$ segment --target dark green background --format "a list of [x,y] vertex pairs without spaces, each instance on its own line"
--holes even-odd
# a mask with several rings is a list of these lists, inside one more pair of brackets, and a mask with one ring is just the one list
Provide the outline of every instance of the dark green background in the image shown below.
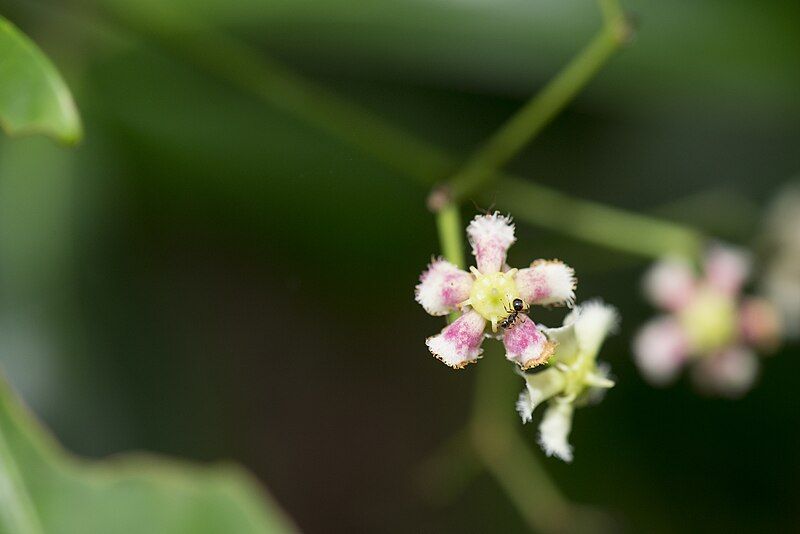
[[[0,360],[16,387],[70,449],[92,457],[139,448],[202,460],[232,457],[255,472],[305,532],[522,531],[525,525],[492,480],[482,475],[454,502],[433,505],[415,483],[418,466],[468,417],[474,369],[454,373],[429,356],[422,340],[441,327],[412,300],[417,276],[438,246],[433,219],[423,204],[428,191],[374,159],[192,65],[173,51],[114,22],[112,1],[0,0],[0,12],[31,35],[60,68],[75,92],[87,138],[72,152],[40,138],[0,142]],[[568,193],[685,222],[744,245],[754,243],[763,207],[800,166],[800,5],[796,2],[622,0],[639,21],[639,35],[511,166],[515,172]],[[577,457],[571,466],[547,459],[545,467],[572,499],[608,508],[629,532],[792,531],[799,522],[798,345],[790,345],[765,362],[759,385],[742,401],[698,397],[685,382],[666,390],[651,389],[638,376],[628,351],[632,332],[654,312],[639,297],[639,278],[648,261],[581,243],[535,227],[521,226],[509,263],[520,266],[537,257],[560,257],[577,270],[579,300],[599,296],[622,309],[622,330],[603,350],[619,382],[599,406],[577,412],[572,438]],[[203,19],[279,59],[297,72],[433,143],[465,156],[587,41],[600,22],[597,7],[587,0],[174,0],[174,11]],[[564,313],[555,311],[536,318],[555,325]],[[535,427],[521,428],[535,448]]]

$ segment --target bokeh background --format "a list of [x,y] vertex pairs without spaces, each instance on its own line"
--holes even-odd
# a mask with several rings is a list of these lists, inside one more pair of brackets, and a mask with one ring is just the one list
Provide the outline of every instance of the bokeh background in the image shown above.
[[[111,0],[0,0],[0,11],[37,42],[66,76],[82,113],[87,138],[73,151],[41,139],[0,140],[0,363],[16,388],[70,450],[95,458],[138,448],[197,460],[234,459],[253,471],[305,532],[525,531],[524,523],[490,476],[480,474],[452,499],[437,499],[419,483],[420,465],[468,418],[474,369],[456,373],[430,357],[422,340],[442,326],[412,301],[416,278],[438,246],[433,218],[425,208],[427,190],[363,151],[207,71],[139,26],[125,24],[125,3]],[[765,205],[800,168],[800,5],[795,1],[623,0],[640,25],[636,38],[510,167],[516,173],[571,194],[689,224],[738,244],[754,245]],[[572,465],[545,458],[546,469],[570,498],[609,510],[629,532],[792,531],[800,520],[800,419],[798,346],[789,344],[766,362],[757,388],[740,401],[697,396],[686,381],[666,390],[652,389],[637,375],[629,351],[631,335],[653,312],[640,298],[638,280],[649,261],[520,224],[510,264],[558,256],[577,269],[580,300],[599,295],[622,310],[622,330],[604,348],[619,383],[600,405],[577,413],[572,438],[577,454]],[[586,0],[172,0],[171,12],[194,17],[440,148],[465,156],[511,114],[589,39],[600,23],[597,6]],[[520,428],[535,449],[535,426]],[[558,323],[564,311],[544,314],[544,322]],[[156,2],[137,2],[144,13]]]

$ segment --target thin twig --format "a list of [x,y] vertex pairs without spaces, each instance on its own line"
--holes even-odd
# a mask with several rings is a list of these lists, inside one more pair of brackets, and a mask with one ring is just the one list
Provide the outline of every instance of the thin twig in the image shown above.
[[446,190],[456,202],[469,198],[497,178],[497,171],[510,160],[554,118],[586,85],[610,58],[630,37],[631,29],[625,16],[616,0],[600,0],[603,16],[603,26],[593,39],[552,79],[480,147],[472,155],[454,176],[446,182]]

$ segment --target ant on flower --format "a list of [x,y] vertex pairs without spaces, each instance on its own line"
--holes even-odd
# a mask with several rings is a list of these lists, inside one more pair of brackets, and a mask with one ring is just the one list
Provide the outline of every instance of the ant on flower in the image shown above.
[[499,323],[502,328],[507,329],[514,326],[520,314],[527,314],[529,310],[525,305],[522,299],[516,298],[512,301],[511,308],[506,307],[505,310],[509,315]]

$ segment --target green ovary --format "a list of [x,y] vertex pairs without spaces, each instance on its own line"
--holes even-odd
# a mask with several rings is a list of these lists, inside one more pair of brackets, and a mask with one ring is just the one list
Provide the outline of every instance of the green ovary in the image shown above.
[[729,296],[704,288],[695,298],[692,303],[679,314],[679,319],[687,334],[696,355],[704,355],[710,352],[724,347],[734,340],[736,326],[736,304]]
[[471,290],[468,303],[482,316],[494,324],[500,321],[508,315],[514,299],[519,298],[514,276],[516,269],[506,273],[498,272],[484,275],[479,273],[476,274],[476,280]]

